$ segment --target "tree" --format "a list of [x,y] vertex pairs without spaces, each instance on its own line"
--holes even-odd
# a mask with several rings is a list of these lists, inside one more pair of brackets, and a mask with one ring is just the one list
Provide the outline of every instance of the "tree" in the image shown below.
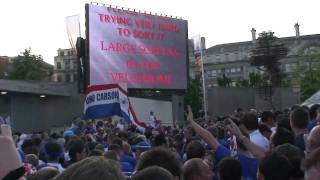
[[257,45],[251,52],[250,65],[255,66],[260,70],[264,71],[268,77],[272,86],[280,86],[281,84],[281,80],[282,80],[284,76],[280,69],[280,65],[279,60],[287,55],[288,49],[283,44],[278,41],[276,36],[274,36],[274,32],[263,32],[259,34],[259,38],[257,40]]
[[44,66],[43,59],[41,55],[37,55],[31,54],[31,49],[29,48],[16,57],[12,59],[12,69],[9,73],[9,79],[24,80],[43,80],[47,77],[47,73]]
[[250,73],[249,75],[249,79],[244,79],[238,80],[237,85],[239,87],[259,87],[264,85],[267,84],[267,79],[263,75],[255,73]]
[[315,93],[320,90],[320,46],[316,47],[312,46],[303,50],[300,52],[300,56],[303,57],[303,62],[300,61],[297,65],[293,72],[293,83],[299,85],[300,89],[300,100],[303,101],[310,97],[311,96]]
[[229,78],[225,76],[225,75],[224,73],[222,77],[218,77],[217,80],[218,85],[222,87],[230,87],[231,86],[232,80]]
[[196,76],[194,79],[190,78],[190,85],[184,98],[185,104],[186,105],[192,105],[190,106],[194,109],[194,113],[195,117],[200,117],[200,111],[203,105],[202,106],[201,96],[202,98],[201,91],[201,83],[200,76]]

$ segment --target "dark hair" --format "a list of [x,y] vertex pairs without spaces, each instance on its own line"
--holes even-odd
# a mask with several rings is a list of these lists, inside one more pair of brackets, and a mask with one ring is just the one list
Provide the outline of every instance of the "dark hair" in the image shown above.
[[312,105],[309,111],[310,115],[310,119],[312,119],[312,120],[316,118],[317,116],[317,111],[320,107],[320,104],[316,104]]
[[95,149],[91,151],[90,152],[88,156],[103,156],[104,152],[98,149]]
[[25,154],[38,154],[36,150],[35,145],[32,139],[26,139],[21,146],[22,149]]
[[164,134],[159,134],[154,137],[152,145],[156,147],[159,146],[166,145],[167,143],[166,138]]
[[290,119],[291,125],[296,128],[303,129],[307,128],[309,120],[309,113],[303,108],[300,107],[296,109],[292,112],[291,111]]
[[55,180],[76,180],[74,179],[81,180],[95,179],[104,180],[123,180],[125,179],[122,173],[121,172],[119,164],[115,161],[102,158],[104,157],[100,157],[94,156],[96,157],[89,157],[78,162],[74,164],[69,167],[57,177],[56,176]]
[[313,167],[320,166],[320,148],[317,148],[317,149],[310,153],[310,155],[306,157],[305,161],[303,163],[303,168],[304,170],[308,170],[312,168]]
[[118,153],[117,152],[112,150],[108,150],[108,151],[104,153],[104,157],[107,159],[111,159],[117,161],[118,161]]
[[154,148],[149,151],[146,152],[140,157],[140,161],[138,162],[137,169],[139,171],[148,167],[153,166],[158,166],[162,167],[166,169],[173,175],[177,177],[180,177],[181,173],[181,166],[180,161],[179,161],[174,153],[166,149],[159,147],[155,148]]
[[239,161],[233,158],[228,157],[221,160],[218,165],[218,170],[220,178],[220,180],[241,180],[242,176],[242,172],[241,165]]
[[111,144],[116,144],[120,146],[122,149],[123,144],[122,140],[119,138],[115,138],[113,139]]
[[142,170],[137,172],[132,178],[132,180],[174,180],[174,178],[172,174],[167,170],[161,167],[157,166],[150,166],[152,167],[148,167]]
[[290,120],[288,116],[289,115],[280,115],[278,116],[276,122],[277,120],[277,125],[278,129],[279,127],[284,128],[290,131],[292,130],[290,124]]
[[191,141],[187,146],[186,150],[187,160],[194,158],[198,158],[202,159],[204,158],[206,153],[205,149],[202,144],[197,141]]
[[264,111],[261,115],[261,120],[262,122],[266,122],[268,119],[269,118],[274,118],[274,114],[270,111]]
[[85,145],[83,141],[79,139],[75,139],[77,140],[73,140],[69,142],[69,154],[71,161],[76,161],[76,157],[77,153],[82,153],[85,149]]
[[259,123],[258,124],[258,119],[256,115],[250,113],[246,113],[240,121],[240,123],[244,125],[248,130],[254,130],[258,129]]
[[290,131],[286,129],[278,127],[276,130],[276,131],[272,137],[271,142],[272,140],[272,143],[275,147],[286,143],[293,144],[294,144],[294,134]]
[[112,150],[116,152],[120,155],[120,153],[122,150],[122,148],[117,144],[111,144],[108,148],[108,150]]
[[259,127],[260,134],[261,133],[267,132],[272,133],[271,129],[266,125],[264,124],[260,124]]
[[284,156],[288,159],[292,166],[293,167],[292,174],[291,174],[293,178],[295,178],[299,179],[304,177],[304,173],[301,169],[301,164],[304,157],[304,153],[297,147],[291,144],[286,143],[278,146],[274,149],[275,152],[280,154]]
[[260,175],[261,174],[264,178],[264,180],[290,180],[291,175],[292,171],[292,167],[288,159],[277,153],[273,152],[268,154],[260,161],[259,168]]
[[51,161],[55,161],[60,160],[58,159],[62,156],[63,152],[62,148],[57,142],[53,141],[49,141],[45,146],[45,152],[47,159]]

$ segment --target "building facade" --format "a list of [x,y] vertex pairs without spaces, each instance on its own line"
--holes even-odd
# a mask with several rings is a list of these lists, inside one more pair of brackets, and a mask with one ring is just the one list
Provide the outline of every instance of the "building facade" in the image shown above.
[[[248,79],[249,73],[263,73],[256,68],[251,66],[249,61],[251,54],[251,50],[256,47],[256,29],[251,29],[252,36],[252,40],[243,42],[232,43],[215,45],[204,50],[204,54],[203,58],[206,84],[206,87],[214,87],[219,85],[217,81],[219,77],[225,76],[229,78],[234,82],[235,82],[241,79]],[[307,58],[302,55],[302,52],[314,47],[319,48],[320,46],[320,34],[317,34],[300,36],[299,25],[296,23],[294,27],[297,35],[289,37],[277,38],[282,43],[288,48],[288,52],[286,57],[280,60],[280,66],[281,70],[285,73],[287,78],[291,78],[292,73],[297,64]],[[190,56],[190,76],[193,77],[197,72],[196,66],[192,60],[192,56]]]
[[58,49],[58,55],[54,57],[54,72],[52,78],[53,81],[56,82],[63,82],[67,83],[72,82],[76,82],[78,78],[78,71],[77,58],[74,54],[71,49]]

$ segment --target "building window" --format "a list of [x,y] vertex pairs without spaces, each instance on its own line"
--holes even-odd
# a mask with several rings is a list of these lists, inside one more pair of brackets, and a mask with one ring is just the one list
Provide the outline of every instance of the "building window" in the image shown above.
[[77,82],[78,76],[77,74],[73,74],[74,83],[76,80]]
[[61,62],[57,62],[57,69],[61,69]]
[[70,69],[70,62],[71,61],[67,60],[65,62],[65,69]]
[[66,74],[66,82],[70,82],[70,74]]
[[64,56],[64,52],[62,51],[60,51],[59,54],[59,56]]
[[236,69],[235,68],[231,68],[230,71],[231,73],[235,73],[236,71]]

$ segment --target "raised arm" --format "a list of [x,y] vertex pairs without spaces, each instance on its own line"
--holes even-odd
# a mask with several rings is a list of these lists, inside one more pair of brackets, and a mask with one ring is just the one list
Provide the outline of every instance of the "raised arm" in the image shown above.
[[243,135],[238,126],[231,120],[227,120],[227,124],[226,127],[231,133],[237,137],[237,141],[238,140],[242,141],[242,144],[258,159],[262,159],[265,155],[266,154],[265,150],[255,144],[250,141],[250,139]]
[[192,127],[196,132],[196,133],[200,135],[203,140],[214,150],[216,150],[220,144],[219,143],[215,137],[208,131],[195,122],[193,118],[193,114],[190,106],[188,104],[188,108],[187,119],[188,121]]

